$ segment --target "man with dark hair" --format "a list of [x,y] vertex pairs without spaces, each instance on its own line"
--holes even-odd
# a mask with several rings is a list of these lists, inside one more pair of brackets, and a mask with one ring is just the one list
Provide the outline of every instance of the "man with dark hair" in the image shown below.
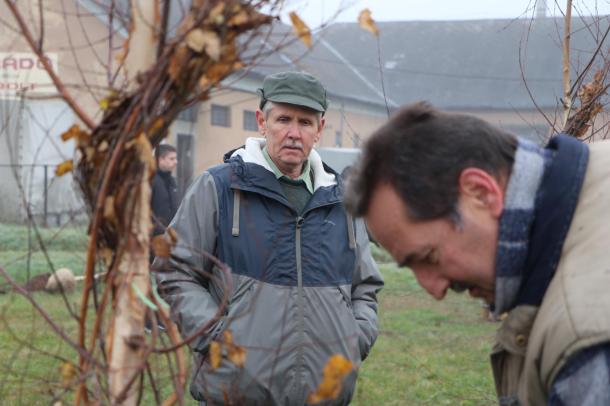
[[[320,138],[325,123],[324,114],[327,107],[326,90],[314,76],[298,72],[283,72],[266,77],[259,92],[261,99],[256,115],[261,138],[247,138],[245,146],[226,155],[225,163],[208,169],[189,189],[171,225],[180,237],[169,264],[159,275],[161,293],[171,307],[171,315],[185,338],[196,336],[190,343],[195,359],[190,393],[198,400],[216,404],[281,405],[303,405],[322,381],[324,367],[332,356],[341,355],[356,369],[368,354],[377,336],[377,293],[383,285],[383,280],[371,256],[368,237],[362,220],[356,221],[345,212],[342,202],[343,187],[339,175],[323,163],[313,146]],[[245,348],[247,356],[242,367],[226,358],[216,369],[207,357],[212,341],[226,341],[230,331],[231,344]],[[347,405],[354,392],[356,374],[352,372],[336,389],[336,396],[324,405]],[[230,267],[233,290],[225,293],[225,275],[211,259],[202,253],[211,253]],[[225,298],[229,300],[222,317],[215,325],[210,323]]]
[[498,129],[475,117],[441,112],[422,102],[402,109],[385,125],[375,132],[365,145],[362,160],[349,184],[345,197],[346,206],[354,215],[364,216],[371,232],[400,265],[411,269],[422,287],[440,301],[450,289],[457,291],[468,290],[472,296],[484,299],[497,314],[510,312],[498,331],[491,359],[500,405],[609,405],[610,400],[610,266],[608,212],[610,205],[610,142],[587,145],[565,135],[554,136],[545,149]]
[[176,212],[179,202],[177,191],[177,184],[175,178],[171,175],[177,164],[177,157],[176,148],[167,144],[160,144],[155,150],[155,154],[157,169],[152,182],[152,188],[151,205],[153,213],[153,235],[162,234],[174,216]]

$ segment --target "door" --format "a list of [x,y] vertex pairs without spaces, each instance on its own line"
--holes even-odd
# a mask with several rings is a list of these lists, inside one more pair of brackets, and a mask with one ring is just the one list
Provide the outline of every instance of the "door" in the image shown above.
[[189,134],[177,134],[177,157],[178,161],[177,170],[178,193],[181,200],[192,181],[193,173],[193,135]]

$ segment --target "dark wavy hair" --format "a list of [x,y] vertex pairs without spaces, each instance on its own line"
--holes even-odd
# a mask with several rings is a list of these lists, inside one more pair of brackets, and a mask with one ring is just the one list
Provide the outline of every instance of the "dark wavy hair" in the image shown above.
[[155,149],[154,153],[157,164],[158,164],[159,160],[159,159],[163,158],[168,154],[174,152],[176,152],[176,148],[174,146],[167,144],[159,144]]
[[365,143],[361,160],[348,180],[344,199],[346,207],[353,215],[362,216],[367,213],[372,193],[379,183],[386,182],[393,186],[406,205],[409,217],[415,220],[428,220],[441,218],[458,219],[457,204],[459,195],[458,184],[459,176],[465,168],[474,167],[484,170],[497,178],[509,175],[514,159],[517,141],[515,136],[472,116],[440,112],[424,101],[402,108],[384,125],[376,131]]

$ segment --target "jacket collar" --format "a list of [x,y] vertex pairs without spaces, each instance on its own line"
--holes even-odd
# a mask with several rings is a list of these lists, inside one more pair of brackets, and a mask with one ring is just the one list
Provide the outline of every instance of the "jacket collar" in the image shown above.
[[[280,184],[275,175],[262,155],[263,139],[249,138],[245,146],[225,154],[225,162],[232,167],[231,188],[260,194],[280,202],[287,206],[292,207],[284,195]],[[321,206],[340,203],[342,198],[342,190],[343,186],[337,173],[322,162],[320,157],[313,149],[309,157],[312,170],[314,174],[314,194],[306,206],[305,211]]]
[[[249,163],[258,165],[262,167],[273,174],[273,170],[265,158],[262,151],[266,142],[264,138],[259,138],[251,137],[246,140],[246,144],[242,148],[232,151],[230,158],[241,157],[244,163]],[[319,154],[312,148],[308,158],[313,175],[314,181],[314,191],[321,187],[327,187],[337,184],[336,175],[332,170],[327,170]]]

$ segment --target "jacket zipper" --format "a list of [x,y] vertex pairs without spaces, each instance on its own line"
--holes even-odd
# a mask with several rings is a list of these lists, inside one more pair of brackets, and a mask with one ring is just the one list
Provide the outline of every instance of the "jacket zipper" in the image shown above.
[[[304,297],[302,277],[301,238],[301,229],[304,222],[304,216],[311,211],[327,206],[335,205],[339,201],[328,201],[318,205],[308,208],[296,217],[296,227],[295,236],[296,248],[297,286],[297,300],[298,322],[298,329],[303,343],[305,341],[304,310]],[[295,399],[298,395],[298,404],[305,403],[305,398],[299,399],[303,396],[302,389],[302,380],[304,360],[304,345],[299,345],[297,351],[297,362],[294,389],[295,393]],[[236,189],[257,193],[283,204],[295,212],[292,206],[270,194],[248,188],[238,188]]]
[[[298,319],[298,324],[302,343],[305,341],[304,312],[303,301],[304,299],[302,278],[301,243],[301,230],[304,220],[303,216],[298,216],[296,219],[296,256],[297,278],[297,297]],[[297,373],[295,390],[299,391],[298,397],[301,397],[302,382],[303,358],[304,345],[298,346],[297,363]]]

